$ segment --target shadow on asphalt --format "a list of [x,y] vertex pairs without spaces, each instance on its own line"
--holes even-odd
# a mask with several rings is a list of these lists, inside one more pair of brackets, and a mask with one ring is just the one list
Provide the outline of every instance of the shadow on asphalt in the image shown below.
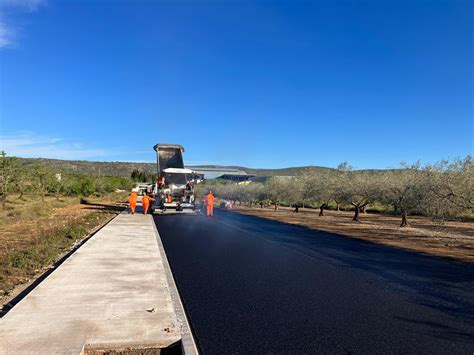
[[472,341],[473,337],[473,334],[460,331],[456,328],[448,326],[439,322],[429,321],[422,321],[415,319],[411,319],[404,317],[394,317],[394,318],[404,322],[419,325],[424,325],[423,329],[428,329],[425,334],[435,337],[447,340],[455,340]]
[[338,267],[343,267],[358,270],[368,276],[367,281],[401,292],[420,305],[432,308],[455,317],[461,317],[474,325],[474,264],[462,262],[440,257],[427,255],[328,232],[315,230],[304,226],[298,226],[254,216],[243,215],[233,212],[219,210],[217,213],[220,218],[248,231],[258,237],[268,241],[278,243],[322,262],[326,262]]

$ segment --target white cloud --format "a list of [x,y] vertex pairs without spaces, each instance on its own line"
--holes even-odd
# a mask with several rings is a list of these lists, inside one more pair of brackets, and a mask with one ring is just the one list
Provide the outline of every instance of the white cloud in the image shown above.
[[0,19],[0,48],[6,47],[12,44],[14,38],[14,34],[12,30],[2,21]]
[[60,138],[54,137],[43,136],[30,132],[21,132],[16,134],[0,136],[0,150],[4,150],[9,156],[30,157],[36,157],[58,159],[78,160],[99,158],[107,156],[107,151],[103,149],[87,147],[80,143],[68,141]]
[[45,2],[44,0],[0,0],[0,49],[12,46],[18,37],[19,29],[14,20],[19,14],[36,12]]
[[45,1],[43,0],[2,0],[0,4],[0,8],[18,9],[30,12],[36,11]]

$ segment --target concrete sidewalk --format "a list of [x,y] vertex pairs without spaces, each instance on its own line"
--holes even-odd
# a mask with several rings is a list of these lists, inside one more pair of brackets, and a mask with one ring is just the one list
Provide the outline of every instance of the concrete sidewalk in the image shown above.
[[0,353],[30,353],[41,354],[58,353],[79,354],[90,351],[145,349],[159,349],[168,347],[181,341],[183,320],[176,316],[177,301],[172,294],[177,295],[166,258],[163,252],[152,217],[139,214],[131,215],[122,213],[90,239],[0,320]]

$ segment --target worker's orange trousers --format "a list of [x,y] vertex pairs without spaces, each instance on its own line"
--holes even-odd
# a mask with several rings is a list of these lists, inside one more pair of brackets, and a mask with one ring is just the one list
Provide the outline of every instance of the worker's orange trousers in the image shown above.
[[213,204],[208,204],[207,207],[207,216],[213,216]]
[[143,214],[147,214],[148,209],[149,207],[149,203],[144,203],[143,206]]
[[132,202],[130,202],[130,208],[133,215],[135,213],[136,205],[136,201]]

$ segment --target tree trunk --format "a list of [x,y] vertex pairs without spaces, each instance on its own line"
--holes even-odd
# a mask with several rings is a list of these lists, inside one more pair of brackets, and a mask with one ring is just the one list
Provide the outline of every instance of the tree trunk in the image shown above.
[[241,207],[242,201],[239,200],[239,207],[240,205]]
[[264,204],[262,203],[264,202],[260,202],[260,208],[264,209],[263,208]]
[[359,216],[360,208],[359,206],[355,206],[355,213],[353,217],[353,221],[355,221],[359,222],[360,220]]
[[339,202],[336,201],[336,211],[340,211],[340,207]]
[[408,227],[409,225],[407,218],[407,214],[408,213],[404,212],[402,214],[402,221],[400,227]]
[[366,212],[366,206],[365,205],[360,207],[360,212],[365,214]]
[[320,211],[319,216],[324,216],[324,212],[325,204],[321,204],[323,205],[320,205]]
[[299,212],[299,206],[297,205],[295,205],[295,209],[294,212],[297,213]]
[[278,210],[278,206],[277,203],[274,203],[274,209],[275,211]]

